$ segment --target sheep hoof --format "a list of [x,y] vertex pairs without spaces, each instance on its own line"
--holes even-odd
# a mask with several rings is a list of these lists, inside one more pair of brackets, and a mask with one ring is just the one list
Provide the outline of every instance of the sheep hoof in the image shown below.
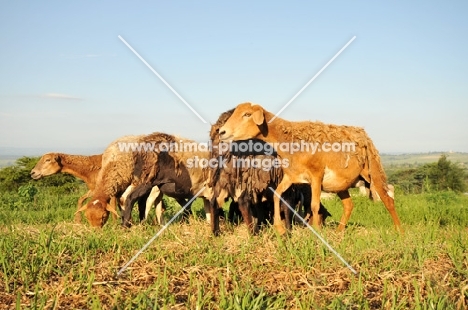
[[121,226],[124,228],[128,228],[127,229],[131,228],[132,224],[130,221],[124,221]]
[[276,231],[279,235],[283,235],[287,233],[287,231],[284,227],[284,226],[280,224],[281,225],[274,225],[274,227]]

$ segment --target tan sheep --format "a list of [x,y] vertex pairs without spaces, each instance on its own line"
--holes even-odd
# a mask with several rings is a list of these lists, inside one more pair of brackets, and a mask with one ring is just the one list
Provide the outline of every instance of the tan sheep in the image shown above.
[[[96,186],[96,182],[99,171],[100,172],[102,160],[102,154],[89,156],[65,154],[63,153],[47,153],[42,156],[30,173],[31,177],[36,180],[40,179],[40,178],[58,173],[67,173],[83,180],[88,188],[88,191],[78,199],[77,210],[79,210],[83,205],[84,200],[91,197],[92,193]],[[81,213],[75,213],[75,222],[81,222]],[[115,198],[110,200],[111,207],[115,210],[116,204]]]
[[[397,229],[402,231],[399,219],[394,206],[394,200],[389,194],[385,175],[378,152],[371,140],[362,128],[349,126],[341,126],[308,121],[298,122],[293,122],[278,118],[259,105],[244,103],[237,106],[233,114],[219,131],[221,140],[226,141],[231,140],[260,139],[273,145],[281,158],[289,160],[289,167],[283,167],[284,176],[276,190],[278,194],[282,194],[292,183],[311,183],[312,197],[311,206],[314,226],[319,227],[319,219],[320,195],[322,190],[337,193],[343,204],[344,210],[338,229],[343,230],[351,214],[353,206],[348,190],[360,177],[369,183],[371,192],[378,194],[389,212]],[[303,149],[307,145],[302,143],[316,143],[324,149],[322,151],[302,150],[293,152],[289,149],[280,147],[280,143],[294,143],[299,143]],[[274,224],[279,233],[284,233],[285,229],[281,223],[279,198],[275,195],[274,200]],[[335,143],[353,143],[355,149],[325,152],[325,145],[329,146]]]

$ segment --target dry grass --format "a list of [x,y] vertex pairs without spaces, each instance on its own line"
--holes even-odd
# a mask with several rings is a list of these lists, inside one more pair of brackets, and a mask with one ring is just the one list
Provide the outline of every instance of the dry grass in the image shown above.
[[[259,236],[250,237],[244,225],[232,228],[224,228],[225,233],[219,238],[212,237],[206,224],[200,220],[193,220],[189,225],[177,224],[172,226],[117,279],[114,275],[154,233],[154,227],[138,226],[127,232],[117,226],[110,226],[102,231],[95,231],[83,225],[61,223],[52,230],[51,226],[31,226],[19,225],[2,229],[2,235],[16,236],[15,241],[23,240],[28,246],[29,257],[5,256],[17,260],[16,264],[2,263],[4,267],[21,268],[32,264],[39,258],[38,273],[33,281],[27,283],[20,277],[0,282],[0,309],[24,308],[71,309],[97,308],[110,309],[159,308],[178,309],[219,309],[236,308],[283,309],[336,308],[357,309],[364,308],[379,309],[412,308],[423,305],[437,308],[437,303],[453,308],[465,309],[468,301],[466,273],[460,273],[449,256],[444,238],[431,240],[430,254],[419,259],[413,254],[418,236],[410,230],[400,238],[391,229],[384,231],[359,227],[338,235],[331,228],[323,231],[329,241],[361,273],[356,277],[318,242],[306,228],[295,228],[289,238],[279,238],[269,228]],[[464,252],[463,268],[467,268],[467,258]],[[43,250],[44,246],[49,246],[48,252]]]

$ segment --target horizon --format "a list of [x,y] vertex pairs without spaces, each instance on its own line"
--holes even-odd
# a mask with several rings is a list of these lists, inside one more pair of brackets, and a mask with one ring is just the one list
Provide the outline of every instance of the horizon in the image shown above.
[[8,2],[0,13],[0,37],[4,43],[0,55],[0,147],[45,150],[102,150],[118,137],[160,131],[198,141],[208,140],[209,123],[214,123],[221,113],[247,101],[258,103],[274,114],[290,103],[279,117],[293,121],[306,120],[363,127],[380,153],[424,153],[439,150],[468,152],[468,75],[468,36],[468,20],[464,15],[468,8],[467,2],[443,3],[433,1],[421,3],[370,3],[362,1],[335,3],[311,2],[252,2],[220,3],[215,1],[170,3],[143,2],[138,4],[121,2],[73,3],[52,1],[45,3]]
[[[0,147],[0,157],[12,157],[17,158],[25,156],[32,157],[38,157],[48,153],[61,153],[75,155],[94,155],[101,154],[105,149],[105,147],[100,148],[62,148],[55,150],[46,148],[36,147],[38,148],[16,147]],[[379,152],[380,155],[390,156],[395,155],[393,156],[405,155],[444,154],[450,155],[451,154],[468,154],[468,152],[459,151],[453,150],[435,150],[437,151],[419,152]]]

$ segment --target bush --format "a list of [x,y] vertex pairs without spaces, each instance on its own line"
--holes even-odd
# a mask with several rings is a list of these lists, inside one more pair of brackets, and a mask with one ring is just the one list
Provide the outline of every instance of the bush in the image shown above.
[[30,202],[33,201],[34,198],[37,193],[38,190],[37,189],[34,185],[30,184],[28,184],[26,185],[20,186],[18,190],[18,195],[23,198]]
[[16,160],[15,165],[0,169],[0,191],[7,192],[16,192],[24,186],[28,186],[22,189],[23,195],[30,195],[23,191],[26,191],[32,190],[32,188],[51,187],[62,188],[64,193],[69,193],[75,191],[83,182],[71,175],[62,173],[57,174],[45,177],[39,180],[32,180],[30,176],[30,172],[34,167],[40,158],[38,157],[28,157],[24,156]]

